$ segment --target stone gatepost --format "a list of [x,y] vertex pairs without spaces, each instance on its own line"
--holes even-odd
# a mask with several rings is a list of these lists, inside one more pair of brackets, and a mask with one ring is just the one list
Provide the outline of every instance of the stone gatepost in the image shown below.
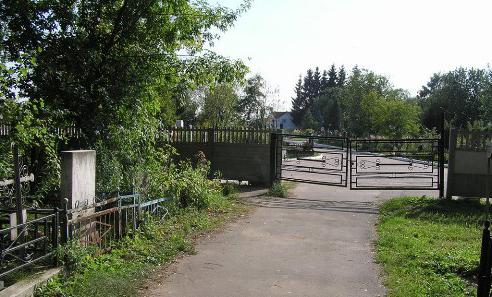
[[96,153],[94,150],[78,150],[74,151],[61,151],[61,184],[60,189],[61,199],[68,199],[68,203],[67,208],[70,209],[92,204],[95,202],[95,191]]
[[[67,210],[88,206],[95,204],[96,166],[96,152],[93,150],[77,150],[75,151],[62,151],[61,156],[61,166],[60,205],[65,208],[65,202]],[[91,242],[93,237],[98,235],[96,233],[95,223],[90,220],[85,220],[79,223],[75,226],[70,226],[65,225],[70,218],[85,217],[94,212],[94,208],[89,207],[81,211],[77,211],[66,217],[65,222],[62,227],[62,241],[69,239],[68,237],[72,236],[74,231],[78,234],[79,239],[83,242]],[[72,230],[72,227],[75,227],[76,230]]]

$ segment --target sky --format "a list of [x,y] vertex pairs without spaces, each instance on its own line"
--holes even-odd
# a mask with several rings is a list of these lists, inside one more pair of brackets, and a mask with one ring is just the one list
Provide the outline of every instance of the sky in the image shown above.
[[[321,70],[328,69],[331,64],[342,65],[349,69],[357,65],[388,77],[395,87],[406,89],[413,95],[427,82],[433,73],[452,70],[460,66],[486,68],[492,61],[491,0],[414,0],[410,1],[390,0],[255,0],[251,8],[238,19],[233,28],[224,33],[214,46],[214,51],[231,58],[242,59],[249,66],[252,73],[259,73],[265,78],[271,90],[278,90],[275,100],[281,100],[277,109],[290,110],[290,100],[294,95],[294,88],[300,74],[305,74],[306,70],[318,66]],[[242,0],[218,0],[209,2],[234,8],[238,7]]]

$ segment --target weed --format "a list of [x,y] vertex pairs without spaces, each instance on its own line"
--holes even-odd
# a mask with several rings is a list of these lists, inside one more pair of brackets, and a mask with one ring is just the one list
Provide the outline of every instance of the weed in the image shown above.
[[290,182],[282,182],[278,181],[274,183],[273,184],[266,195],[274,197],[287,198],[289,189],[293,188],[294,184]]

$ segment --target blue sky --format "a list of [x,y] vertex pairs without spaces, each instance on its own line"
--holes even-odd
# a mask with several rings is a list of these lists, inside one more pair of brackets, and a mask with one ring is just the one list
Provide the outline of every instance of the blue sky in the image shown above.
[[[490,14],[492,10],[492,0],[469,0],[465,1],[443,0],[416,0],[410,1],[388,0],[255,0],[251,9],[239,18],[234,27],[222,35],[221,39],[215,43],[214,50],[228,57],[243,59],[253,72],[261,74],[272,89],[278,89],[277,98],[281,100],[279,109],[290,109],[290,99],[293,95],[293,88],[300,74],[304,74],[307,68],[318,66],[322,69],[326,69],[333,63],[351,68],[356,64],[387,76],[396,87],[407,89],[413,96],[434,72],[451,70],[459,66],[474,67],[486,67],[492,60],[492,46]],[[237,8],[241,0],[229,0],[215,1],[209,2]]]

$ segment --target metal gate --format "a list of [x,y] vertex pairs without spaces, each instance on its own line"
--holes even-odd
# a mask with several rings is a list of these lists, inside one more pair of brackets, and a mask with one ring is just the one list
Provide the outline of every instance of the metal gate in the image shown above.
[[354,190],[374,189],[383,190],[391,189],[406,190],[439,190],[442,183],[442,174],[441,170],[443,163],[442,157],[443,149],[440,139],[401,139],[379,140],[358,139],[350,141],[350,147],[351,151],[350,158],[350,188]]
[[299,182],[347,187],[350,183],[350,189],[355,190],[439,190],[443,196],[444,164],[444,147],[442,139],[350,139],[341,137],[307,136],[284,134],[277,134],[276,141],[278,148],[275,153],[277,157],[277,178]]
[[339,137],[305,136],[284,134],[279,141],[282,145],[281,154],[281,171],[280,178],[285,180],[309,183],[347,187],[348,181],[348,170],[349,142],[347,138]]

